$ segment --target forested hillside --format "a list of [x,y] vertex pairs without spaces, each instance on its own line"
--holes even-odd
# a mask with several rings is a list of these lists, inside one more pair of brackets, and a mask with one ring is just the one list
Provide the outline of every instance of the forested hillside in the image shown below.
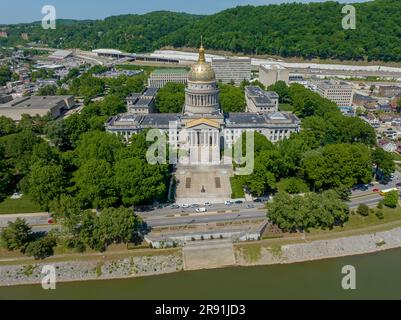
[[357,25],[355,30],[343,30],[341,23],[343,16],[341,12],[343,5],[336,2],[301,4],[296,3],[264,6],[247,6],[232,8],[210,16],[198,16],[181,13],[163,12],[155,12],[143,15],[126,15],[108,18],[104,20],[77,22],[70,21],[59,23],[57,30],[42,30],[38,24],[8,26],[9,39],[0,39],[0,45],[15,44],[21,32],[29,32],[31,42],[40,40],[54,47],[79,47],[83,49],[106,47],[118,48],[130,52],[139,52],[150,51],[168,45],[179,47],[195,47],[199,45],[200,35],[204,35],[208,49],[226,50],[246,54],[264,54],[277,55],[285,57],[326,58],[349,60],[362,60],[401,61],[401,0],[375,0],[370,2],[354,4],[356,11]]
[[182,13],[177,13],[160,11],[150,13],[143,15],[125,15],[109,17],[103,20],[87,21],[58,21],[56,30],[42,30],[40,22],[29,24],[22,24],[5,27],[10,35],[8,39],[0,39],[0,45],[12,45],[23,42],[19,35],[23,32],[29,33],[29,42],[35,41],[39,41],[52,47],[67,48],[80,48],[86,50],[97,48],[114,48],[130,52],[144,52],[157,48],[160,38],[171,33],[184,26],[199,19],[201,17]]

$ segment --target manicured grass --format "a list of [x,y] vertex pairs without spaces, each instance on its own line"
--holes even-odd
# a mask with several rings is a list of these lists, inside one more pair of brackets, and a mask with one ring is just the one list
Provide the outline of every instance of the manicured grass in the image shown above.
[[8,198],[4,200],[4,201],[0,203],[0,214],[7,214],[26,213],[30,213],[43,212],[43,210],[41,210],[39,205],[35,202],[28,196],[24,196],[20,199],[15,200]]
[[248,245],[244,246],[238,247],[242,252],[244,259],[249,263],[255,263],[259,261],[262,255],[262,246],[258,245]]
[[317,234],[331,232],[341,231],[345,231],[363,228],[378,225],[396,221],[401,220],[401,208],[399,207],[393,209],[387,207],[383,207],[383,209],[374,209],[375,211],[379,210],[383,211],[384,216],[383,220],[376,217],[375,213],[370,213],[368,217],[364,217],[356,213],[354,214],[350,214],[348,222],[345,223],[343,227],[335,227],[332,231],[326,230],[320,230],[316,229],[310,230],[310,234]]
[[384,206],[383,209],[374,209],[375,211],[380,210],[383,212],[384,218],[380,220],[374,213],[370,213],[366,218],[356,213],[354,214],[350,214],[349,219],[342,227],[340,226],[335,227],[331,230],[311,229],[306,234],[298,233],[290,233],[286,232],[282,233],[273,233],[266,230],[262,238],[265,242],[283,244],[306,241],[304,239],[314,240],[339,237],[343,232],[343,236],[350,236],[370,233],[392,229],[401,226],[401,208],[399,207],[392,209]]
[[235,199],[244,198],[245,196],[245,194],[242,185],[238,182],[240,181],[234,178],[236,177],[231,177],[230,179],[232,191],[232,198]]
[[289,104],[279,104],[279,111],[287,111],[292,112],[293,110],[293,106]]
[[157,66],[139,65],[116,65],[116,69],[129,70],[143,70],[146,72],[152,72],[157,69],[175,69],[173,68],[182,69],[187,69],[189,72],[189,68],[184,67],[180,66],[175,67],[173,66]]
[[393,154],[392,152],[393,158],[396,162],[397,161],[401,161],[401,155],[395,152]]

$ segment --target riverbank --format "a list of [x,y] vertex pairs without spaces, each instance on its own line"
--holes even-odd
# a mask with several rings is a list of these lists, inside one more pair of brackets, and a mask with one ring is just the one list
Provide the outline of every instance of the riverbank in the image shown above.
[[84,257],[68,260],[67,256],[59,261],[52,259],[34,263],[5,264],[0,266],[0,286],[9,286],[33,284],[40,284],[44,275],[41,273],[43,266],[50,265],[55,267],[57,282],[72,282],[81,281],[121,279],[135,277],[141,277],[171,273],[177,272],[183,270],[182,254],[180,250],[167,250],[164,252],[160,252],[150,255],[140,255],[128,252],[123,255],[112,256],[100,255]]
[[[57,261],[57,257],[39,262],[16,262],[9,261],[5,264],[0,265],[0,286],[10,286],[32,284],[40,284],[43,276],[41,272],[44,265],[52,265],[56,268],[57,282],[64,282],[119,279],[159,275],[184,271],[183,255],[181,249],[169,249],[171,250],[144,251],[140,253],[132,252],[116,255],[96,255],[88,256],[86,260],[84,256],[70,260],[65,255],[61,261]],[[286,244],[277,244],[264,241],[235,244],[233,248],[235,260],[232,266],[256,266],[280,264],[287,264],[372,253],[401,247],[401,226],[391,230],[359,235],[329,239],[309,241],[305,240],[296,243]],[[209,268],[218,268],[219,266],[214,265]],[[209,267],[203,265],[203,269],[208,269]]]
[[270,265],[275,264],[285,264],[327,259],[372,253],[401,247],[401,226],[391,230],[359,235],[320,240],[310,241],[304,240],[303,243],[294,243],[281,245],[280,243],[267,245],[262,242],[251,244],[236,245],[236,264],[240,266]]

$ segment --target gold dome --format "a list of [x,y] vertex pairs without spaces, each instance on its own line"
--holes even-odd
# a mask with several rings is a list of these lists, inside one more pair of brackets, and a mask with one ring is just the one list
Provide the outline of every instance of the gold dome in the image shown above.
[[188,80],[194,82],[208,82],[215,81],[216,78],[215,73],[210,64],[206,62],[205,54],[205,50],[202,44],[199,50],[199,55],[198,62],[192,66],[190,71],[188,75]]

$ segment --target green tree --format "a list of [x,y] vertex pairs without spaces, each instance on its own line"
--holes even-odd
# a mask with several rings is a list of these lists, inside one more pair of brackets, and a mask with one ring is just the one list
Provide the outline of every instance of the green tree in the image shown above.
[[12,79],[12,73],[8,67],[2,66],[0,68],[0,86],[4,86],[6,83]]
[[386,192],[383,202],[383,204],[388,207],[392,208],[396,208],[398,204],[399,198],[399,196],[397,191],[392,191],[387,193]]
[[107,95],[104,99],[100,104],[101,114],[107,116],[111,116],[115,115],[119,113],[123,113],[127,111],[126,103],[122,99],[115,95]]
[[278,81],[274,84],[268,87],[267,88],[268,91],[272,91],[276,92],[279,96],[279,102],[282,103],[290,103],[291,101],[291,94],[289,88],[285,82],[280,80],[281,81]]
[[78,226],[82,218],[82,205],[79,200],[75,197],[68,195],[62,194],[50,203],[50,210],[54,218],[59,221],[66,227],[68,231],[73,233]]
[[309,190],[308,186],[305,181],[299,178],[295,177],[290,177],[292,178],[287,178],[280,180],[280,181],[277,185],[277,189],[281,192],[286,192],[290,194],[296,194],[309,192]]
[[46,124],[45,129],[44,128],[45,133],[50,140],[52,144],[58,147],[61,151],[65,151],[71,149],[72,147],[72,142],[70,139],[70,131],[68,127],[67,122],[63,119],[57,119],[59,120],[52,121]]
[[57,87],[53,85],[47,85],[40,88],[37,93],[37,96],[52,96],[56,95],[57,89]]
[[391,154],[385,151],[381,148],[375,148],[372,153],[372,161],[376,168],[376,176],[379,176],[380,172],[384,177],[387,177],[392,174],[395,170],[395,166],[393,158]]
[[149,203],[154,201],[163,199],[167,192],[168,174],[168,166],[154,165],[148,164],[145,160],[137,158],[130,158],[117,161],[114,167],[116,186],[120,195],[121,193],[123,204],[129,206],[144,203]]
[[78,163],[82,163],[88,160],[92,159],[105,160],[111,163],[115,160],[115,155],[118,151],[123,146],[118,136],[109,133],[98,131],[92,131],[82,134],[77,144],[77,148],[75,149],[75,153],[78,159]]
[[141,220],[135,215],[132,209],[124,208],[109,208],[102,210],[97,223],[97,227],[95,230],[95,237],[99,238],[103,243],[107,246],[113,243],[126,243],[130,242],[133,238],[135,232],[138,232],[142,224]]
[[159,90],[156,96],[156,109],[161,113],[178,113],[182,111],[184,105],[185,99],[185,85],[176,83],[167,83],[163,88]]
[[357,209],[357,213],[362,216],[366,216],[365,217],[369,215],[369,208],[368,206],[364,204],[360,204]]
[[255,157],[254,164],[254,169],[251,175],[242,177],[243,184],[249,192],[256,196],[261,196],[270,190],[274,189],[276,186],[276,182],[278,175],[280,171],[281,163],[278,151],[262,151],[259,155]]
[[246,102],[245,101],[245,95],[244,91],[240,88],[229,84],[225,84],[219,83],[220,95],[220,103],[221,107],[224,112],[241,112],[245,111]]
[[336,225],[341,225],[348,220],[349,210],[347,205],[343,203],[336,193],[331,191],[320,194],[310,193],[303,196],[292,196],[286,193],[279,192],[274,198],[273,202],[268,204],[268,219],[275,224],[281,229],[285,231],[307,231],[311,228],[320,228],[324,229],[331,228]]
[[57,239],[54,235],[50,234],[49,234],[44,237],[37,240],[31,242],[27,245],[25,253],[29,256],[33,256],[36,260],[43,259],[44,259],[53,255],[54,253],[54,248],[57,244]]
[[0,238],[3,246],[10,251],[15,250],[19,250],[22,252],[24,252],[28,244],[32,239],[32,235],[31,228],[24,219],[18,218],[13,222],[8,222],[8,226],[2,230]]
[[16,132],[16,127],[15,122],[11,119],[4,116],[0,116],[0,137],[6,135],[12,134]]
[[366,183],[370,182],[372,178],[370,152],[366,146],[359,144],[352,145],[346,144],[335,144],[326,146],[320,150],[314,150],[306,153],[302,162],[302,167],[306,180],[310,182],[314,190],[323,190],[332,188],[343,187],[350,188],[358,183]]
[[53,164],[49,165],[43,165],[39,163],[32,166],[31,171],[27,177],[27,182],[25,186],[25,192],[32,196],[32,198],[40,204],[43,210],[48,210],[50,202],[57,197],[64,193],[66,188],[66,183],[63,166]]
[[0,144],[4,151],[4,157],[9,165],[13,168],[13,173],[17,175],[23,175],[29,172],[29,169],[31,165],[31,159],[32,153],[34,146],[42,141],[42,140],[35,135],[31,130],[23,130],[23,131],[13,134],[8,135],[0,138]]
[[74,174],[74,178],[72,180],[75,184],[74,188],[78,193],[78,197],[85,207],[94,208],[103,208],[112,206],[116,203],[117,199],[115,187],[115,180],[111,165],[105,160],[90,159],[84,162]]

